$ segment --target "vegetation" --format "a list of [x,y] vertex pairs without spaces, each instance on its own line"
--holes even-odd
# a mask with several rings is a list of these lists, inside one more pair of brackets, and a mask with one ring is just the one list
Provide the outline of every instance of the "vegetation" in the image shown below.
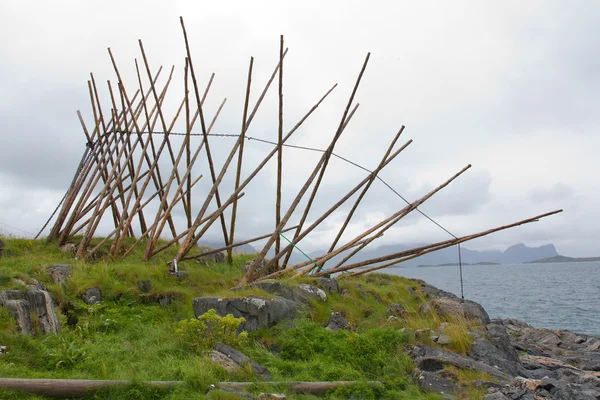
[[[268,368],[275,382],[349,380],[359,381],[355,386],[336,389],[326,397],[336,399],[441,399],[438,395],[421,392],[413,378],[414,365],[404,351],[406,345],[430,339],[414,337],[416,329],[435,329],[447,321],[445,333],[452,338],[451,349],[464,353],[470,347],[469,321],[444,319],[435,314],[423,315],[418,310],[425,300],[416,281],[400,277],[376,274],[340,279],[341,294],[330,294],[327,302],[314,302],[293,321],[285,321],[274,327],[245,335],[236,333],[241,320],[232,316],[222,317],[210,312],[199,318],[194,317],[190,302],[197,296],[217,295],[222,297],[246,295],[271,296],[254,288],[235,292],[229,291],[243,275],[240,266],[252,258],[248,255],[237,255],[232,265],[221,263],[207,265],[190,261],[181,265],[188,273],[187,277],[179,279],[166,273],[165,262],[173,258],[175,249],[165,251],[149,262],[143,262],[137,249],[124,260],[113,260],[100,257],[93,264],[74,259],[72,255],[42,241],[8,238],[2,238],[5,244],[4,254],[0,261],[0,290],[13,289],[26,290],[25,284],[38,280],[50,291],[60,311],[61,334],[25,336],[18,334],[16,324],[6,310],[0,306],[0,345],[7,347],[0,356],[0,377],[34,378],[112,379],[132,381],[131,385],[90,394],[87,399],[234,399],[236,395],[218,391],[206,392],[210,385],[218,382],[235,381],[255,382],[251,390],[256,393],[267,390],[250,370],[240,369],[232,373],[212,362],[208,353],[216,341],[225,341]],[[71,277],[64,285],[53,283],[43,267],[66,262],[73,266]],[[342,313],[350,323],[353,330],[334,332],[323,328],[333,310]],[[166,391],[145,387],[139,383],[146,380],[177,380],[185,382],[175,389]],[[80,300],[82,294],[92,287],[99,287],[104,295],[101,303],[91,306]],[[399,303],[406,311],[399,319],[388,321],[388,309],[391,303]],[[42,399],[38,396],[0,390],[0,399]],[[470,381],[483,378],[458,371],[453,371],[461,385],[468,387]],[[144,280],[151,280],[151,288],[146,293],[137,284]],[[286,393],[289,399],[309,399],[317,397]],[[165,308],[157,302],[166,295],[172,300]],[[384,382],[378,387],[366,385],[369,379]],[[467,398],[481,398],[475,389]],[[289,282],[291,286],[310,279]],[[415,295],[409,294],[408,287],[415,289]]]

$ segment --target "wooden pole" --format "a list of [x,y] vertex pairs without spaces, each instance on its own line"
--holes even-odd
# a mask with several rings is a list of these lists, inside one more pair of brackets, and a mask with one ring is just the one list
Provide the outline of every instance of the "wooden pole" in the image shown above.
[[[237,189],[232,193],[231,197],[236,196],[258,173],[277,151],[278,146],[274,149],[273,149]],[[185,246],[182,245],[176,257],[176,261],[179,262],[187,253],[200,237],[193,237],[193,231],[199,226],[200,222],[196,221],[190,234],[186,240]],[[327,91],[327,92],[292,129],[284,138],[283,143],[287,142],[286,141],[319,106],[325,99],[337,86],[337,84]],[[204,211],[203,210],[198,214],[197,221]],[[232,158],[231,153],[229,158]],[[227,166],[226,162],[225,166]]]
[[[247,83],[243,114],[240,138],[240,142],[237,165],[235,183],[235,190],[239,187],[241,176],[241,172],[246,129],[247,123],[247,117],[250,93],[252,77],[252,71],[254,58],[251,56],[249,65]],[[229,243],[224,243],[227,245],[233,244],[235,232],[235,226],[237,211],[237,201],[234,201],[232,207],[231,225],[230,228]],[[227,248],[227,259],[229,263],[232,263],[232,248]]]
[[[283,148],[282,144],[283,134],[283,59],[284,37],[282,34],[280,37],[280,65],[279,74],[278,119],[278,146],[277,169],[276,207],[275,224],[276,228],[279,224],[281,219],[281,197],[282,175],[282,164]],[[275,245],[275,254],[279,253],[280,247],[280,236],[277,234]]]
[[371,268],[364,271],[360,271],[357,275],[368,272],[374,271],[398,263],[398,259],[418,253],[420,255],[455,245],[500,231],[528,223],[535,222],[540,219],[551,215],[558,214],[564,210],[560,209],[546,213],[510,224],[487,230],[474,234],[444,241],[439,242],[425,246],[391,254],[352,264],[337,268],[333,268],[314,275],[318,276],[346,271],[381,262],[396,260],[391,264],[386,264]]

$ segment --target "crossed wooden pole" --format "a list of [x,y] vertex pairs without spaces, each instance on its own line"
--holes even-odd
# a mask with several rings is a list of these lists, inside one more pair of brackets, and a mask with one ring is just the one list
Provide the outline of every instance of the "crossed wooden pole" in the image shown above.
[[[177,270],[179,263],[225,250],[230,263],[235,247],[261,241],[265,243],[240,283],[245,284],[258,280],[288,276],[298,277],[306,275],[325,276],[351,271],[351,275],[359,275],[403,262],[421,255],[519,225],[530,223],[562,211],[557,210],[488,230],[351,264],[351,258],[469,169],[469,164],[435,189],[379,222],[350,240],[343,242],[344,234],[365,197],[383,169],[411,144],[412,139],[397,147],[404,125],[397,131],[375,169],[339,198],[324,212],[313,216],[319,190],[325,183],[325,176],[336,145],[359,108],[356,98],[370,58],[367,54],[330,142],[287,209],[282,208],[283,149],[291,138],[336,88],[337,83],[327,90],[286,133],[284,126],[283,67],[287,50],[281,35],[278,62],[253,106],[250,101],[253,84],[254,57],[250,58],[239,134],[220,169],[216,166],[209,138],[227,99],[223,99],[213,116],[206,115],[204,106],[215,77],[213,72],[202,92],[198,80],[198,72],[194,65],[185,24],[182,17],[180,21],[185,45],[183,76],[184,95],[172,118],[167,119],[165,104],[173,79],[174,65],[164,83],[160,83],[162,66],[153,74],[143,43],[139,41],[141,61],[135,60],[137,79],[135,91],[128,91],[111,48],[108,52],[117,79],[116,84],[106,81],[111,104],[103,109],[99,87],[91,73],[88,87],[93,118],[90,130],[80,111],[76,111],[88,144],[47,240],[59,243],[77,242],[77,257],[88,258],[107,243],[113,258],[125,257],[138,247],[144,247],[143,259],[148,260],[172,246],[178,249],[170,267]],[[245,194],[244,190],[276,155],[276,179],[274,231],[261,233],[250,239],[235,241],[239,204]],[[278,81],[277,135],[270,151],[252,171],[243,171],[244,145],[253,121],[276,77]],[[326,253],[314,259],[291,265],[291,251],[334,213],[339,211],[352,198],[353,202]],[[224,244],[221,248],[198,252],[197,244],[216,221],[221,228]],[[196,173],[204,154],[207,163],[210,189],[204,198],[193,198],[193,189],[204,175]],[[91,244],[103,221],[109,221],[114,229],[92,247]],[[229,191],[222,184],[233,161],[235,170],[234,187]],[[175,215],[182,212],[186,224],[183,228],[177,225]],[[288,245],[281,245],[281,235],[292,231]],[[177,149],[171,137],[182,134],[183,140]],[[185,125],[184,133],[174,133],[174,127],[183,121]],[[337,256],[342,260],[326,268],[325,264]],[[199,120],[200,134],[192,133]],[[291,224],[292,218],[300,215],[299,222]],[[274,247],[273,257],[266,259]]]

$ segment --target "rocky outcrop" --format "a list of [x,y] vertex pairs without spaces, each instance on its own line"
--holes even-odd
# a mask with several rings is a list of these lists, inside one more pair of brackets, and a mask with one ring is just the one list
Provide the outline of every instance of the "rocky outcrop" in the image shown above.
[[[226,258],[224,252],[219,251],[211,254],[206,255],[198,259],[198,261],[202,262],[211,263],[220,263],[225,262]],[[213,248],[208,246],[198,246],[198,249],[200,253],[209,251],[213,250]]]
[[287,299],[276,295],[272,299],[253,296],[235,298],[203,297],[195,298],[192,304],[196,318],[213,308],[219,315],[223,316],[230,314],[238,318],[243,317],[246,321],[240,325],[240,330],[250,331],[254,331],[258,329],[270,327],[285,319],[294,319],[298,306],[296,302]]
[[462,301],[454,296],[452,297],[440,297],[432,300],[422,306],[421,311],[424,313],[434,310],[442,317],[455,318],[459,316],[475,321],[481,324],[488,324],[490,320],[489,316],[482,306],[477,303],[467,300]]
[[297,286],[289,286],[277,280],[266,280],[264,281],[255,282],[247,286],[250,288],[256,288],[267,292],[274,295],[279,296],[297,303],[308,303],[313,300],[322,301],[327,301],[327,294],[321,289],[315,286],[306,284],[301,284]]
[[0,306],[4,306],[16,320],[18,328],[22,334],[29,335],[33,334],[35,330],[34,325],[38,325],[43,333],[55,333],[60,331],[60,323],[57,316],[52,298],[47,291],[36,289],[32,289],[24,293],[18,290],[9,290],[0,292]]
[[343,315],[338,312],[332,312],[330,315],[326,329],[334,331],[337,331],[341,329],[350,330],[351,328],[349,323],[343,316]]
[[216,362],[222,365],[226,370],[230,371],[241,368],[250,367],[255,374],[266,380],[272,380],[271,374],[266,367],[252,360],[241,352],[229,346],[222,343],[217,343],[214,350],[211,353],[211,359]]
[[[441,349],[427,346],[415,346],[410,352],[418,368],[416,379],[422,388],[439,392],[446,396],[459,388],[443,366],[448,366],[485,372],[497,380],[498,384],[488,383],[484,386],[489,388],[485,400],[594,399],[600,399],[600,339],[563,330],[553,330],[542,328],[534,328],[524,322],[512,319],[491,319],[479,304],[468,301],[462,302],[455,296],[420,281],[421,291],[429,301],[421,308],[422,312],[433,311],[450,319],[459,315],[480,324],[472,328],[473,343],[465,356]],[[444,329],[445,322],[429,337],[438,343]],[[432,334],[431,330],[415,331],[416,338],[423,338]]]
[[68,279],[71,276],[72,266],[71,264],[56,264],[45,267],[45,271],[49,274],[54,283],[64,284]]

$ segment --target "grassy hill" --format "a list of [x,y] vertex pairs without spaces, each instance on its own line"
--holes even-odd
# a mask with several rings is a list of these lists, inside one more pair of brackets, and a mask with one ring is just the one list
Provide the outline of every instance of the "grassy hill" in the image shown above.
[[[0,376],[7,378],[56,378],[129,380],[132,386],[90,394],[88,399],[237,399],[238,395],[217,391],[206,392],[211,384],[228,381],[256,382],[251,392],[259,393],[265,389],[251,371],[242,369],[232,373],[212,362],[206,352],[199,351],[175,333],[179,321],[194,318],[191,304],[193,297],[213,295],[224,297],[250,295],[272,296],[255,289],[234,292],[230,290],[242,276],[241,265],[254,256],[237,254],[232,265],[188,262],[181,265],[189,274],[182,280],[167,274],[165,262],[173,257],[176,249],[168,250],[149,262],[142,262],[139,254],[134,253],[121,262],[100,257],[98,262],[89,263],[74,259],[72,255],[42,241],[4,238],[4,254],[0,261],[0,290],[13,289],[25,290],[25,284],[37,281],[46,287],[56,303],[62,328],[59,334],[24,336],[18,333],[16,324],[5,308],[0,307],[0,346],[7,346],[0,356]],[[414,333],[416,329],[437,327],[445,320],[432,313],[424,314],[417,310],[425,301],[416,281],[382,274],[340,279],[341,294],[329,294],[327,302],[314,302],[293,321],[284,322],[271,328],[251,333],[248,341],[240,346],[240,350],[269,369],[275,381],[327,381],[346,380],[359,381],[357,385],[330,393],[326,398],[403,399],[440,399],[439,395],[421,392],[413,377],[414,365],[404,351],[405,346],[419,342]],[[469,321],[451,319],[451,329],[446,331],[452,338],[451,350],[464,354],[470,346]],[[478,379],[491,380],[489,376],[469,371],[449,370],[463,386],[463,398],[480,399],[486,390],[474,386],[472,382]],[[64,284],[53,283],[43,267],[66,262],[73,266],[70,279]],[[353,327],[353,331],[331,331],[323,328],[333,310],[342,313]],[[185,382],[175,389],[164,391],[149,388],[137,383],[146,380],[175,380]],[[89,306],[80,299],[83,292],[94,287],[101,288],[103,299],[99,304]],[[391,303],[401,304],[407,311],[401,321],[389,322],[387,311]],[[39,396],[0,390],[0,399],[43,399]],[[368,380],[380,380],[385,386],[374,388],[359,383]],[[137,284],[143,280],[151,280],[151,289],[145,293]],[[286,393],[289,399],[311,399],[315,396]],[[158,299],[170,298],[170,304],[159,304]],[[409,295],[409,286],[416,291],[416,295]],[[288,281],[288,285],[298,285],[298,281]],[[436,346],[426,337],[425,343]]]

